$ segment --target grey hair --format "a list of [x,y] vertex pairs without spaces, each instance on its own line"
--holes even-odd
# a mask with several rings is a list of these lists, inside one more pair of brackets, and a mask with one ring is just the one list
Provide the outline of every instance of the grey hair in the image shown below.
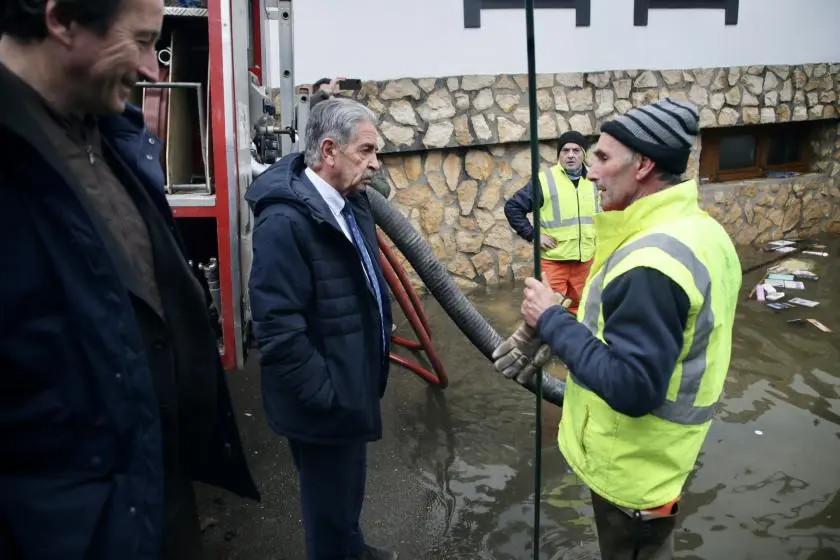
[[321,162],[320,146],[324,139],[329,138],[334,139],[341,149],[345,148],[356,136],[358,124],[368,122],[375,126],[377,122],[377,117],[371,109],[351,99],[345,98],[331,98],[320,102],[312,109],[306,128],[304,158],[307,167]]

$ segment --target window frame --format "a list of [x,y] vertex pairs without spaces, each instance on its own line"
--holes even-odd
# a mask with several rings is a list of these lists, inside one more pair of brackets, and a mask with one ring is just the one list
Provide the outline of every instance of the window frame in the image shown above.
[[[790,123],[755,125],[703,129],[701,133],[701,150],[699,160],[699,177],[708,179],[710,183],[766,178],[766,172],[809,172],[812,157],[810,141],[810,130],[808,121]],[[720,162],[719,143],[722,138],[744,135],[754,136],[756,143],[756,152],[753,166],[721,171],[719,167]],[[771,138],[781,132],[789,133],[796,132],[801,133],[800,156],[798,161],[775,165],[767,165],[767,160]]]
[[739,5],[739,0],[635,0],[634,5],[634,26],[648,26],[648,16],[650,10],[677,9],[704,9],[725,10],[725,25],[729,26],[738,24]]
[[[512,9],[522,10],[524,6],[523,0],[463,0],[464,24],[464,29],[476,29],[481,28],[481,11],[493,9],[514,10]],[[576,10],[576,27],[590,27],[591,0],[534,0],[534,9],[551,9]]]

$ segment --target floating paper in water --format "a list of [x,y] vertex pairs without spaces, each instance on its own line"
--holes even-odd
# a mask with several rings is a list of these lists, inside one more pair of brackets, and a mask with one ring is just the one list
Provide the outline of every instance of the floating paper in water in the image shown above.
[[829,333],[833,331],[816,319],[810,318],[806,320],[819,329],[824,332],[828,332]]
[[814,269],[816,263],[813,260],[807,259],[786,258],[778,263],[778,267],[782,270],[768,270],[768,272],[774,272],[789,273],[794,270],[805,270],[809,271]]
[[807,270],[794,270],[793,275],[798,278],[801,278],[809,280],[819,280],[820,277],[812,272]]
[[814,326],[820,330],[828,333],[833,332],[829,328],[822,323],[816,319],[812,318],[805,319],[801,318],[797,318],[788,320],[787,323],[797,325],[804,325],[806,322]]
[[773,280],[769,279],[765,281],[765,285],[770,285],[774,287],[778,287],[787,289],[804,290],[805,288],[804,282],[799,281],[781,280]]
[[759,293],[758,301],[764,301],[765,299],[769,301],[776,301],[784,297],[784,292],[780,292],[775,289],[775,287],[769,284],[761,284],[756,288]]

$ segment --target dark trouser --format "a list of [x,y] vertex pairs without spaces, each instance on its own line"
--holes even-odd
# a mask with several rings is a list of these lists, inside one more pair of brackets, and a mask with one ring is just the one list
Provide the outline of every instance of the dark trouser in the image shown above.
[[202,541],[194,488],[191,481],[183,477],[170,475],[166,475],[165,480],[164,512],[161,554],[161,560],[204,560]]
[[676,516],[667,517],[645,521],[637,520],[608,502],[594,492],[590,492],[593,504],[602,560],[673,560],[674,531],[676,524]]
[[308,560],[345,560],[361,554],[364,547],[364,539],[359,523],[364,498],[366,477],[366,442],[341,445],[317,445],[304,443],[290,439],[289,444],[296,467],[299,473],[301,504]]

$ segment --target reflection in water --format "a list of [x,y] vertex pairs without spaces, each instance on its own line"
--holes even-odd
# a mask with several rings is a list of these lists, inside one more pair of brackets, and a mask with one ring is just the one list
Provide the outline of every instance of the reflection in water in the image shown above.
[[[835,257],[814,261],[814,269],[823,280],[808,283],[807,291],[788,294],[821,301],[816,309],[794,309],[776,313],[753,301],[743,301],[738,311],[731,369],[716,419],[685,492],[682,523],[676,540],[680,558],[698,559],[785,558],[808,560],[839,558],[840,542],[840,350],[837,333],[824,333],[810,326],[792,327],[785,320],[795,317],[815,317],[840,334],[840,315],[835,306],[840,267]],[[429,526],[438,540],[423,558],[515,560],[532,557],[534,422],[532,395],[495,375],[486,359],[464,344],[463,337],[429,298],[426,303],[437,344],[451,375],[451,387],[443,392],[430,389],[398,418],[404,458],[426,492]],[[589,492],[568,469],[555,445],[557,410],[546,409],[543,467],[541,558],[598,558]],[[477,307],[501,333],[511,332],[518,320],[521,287],[473,298]],[[747,290],[762,277],[760,271],[743,279]],[[840,253],[837,242],[831,255]]]

